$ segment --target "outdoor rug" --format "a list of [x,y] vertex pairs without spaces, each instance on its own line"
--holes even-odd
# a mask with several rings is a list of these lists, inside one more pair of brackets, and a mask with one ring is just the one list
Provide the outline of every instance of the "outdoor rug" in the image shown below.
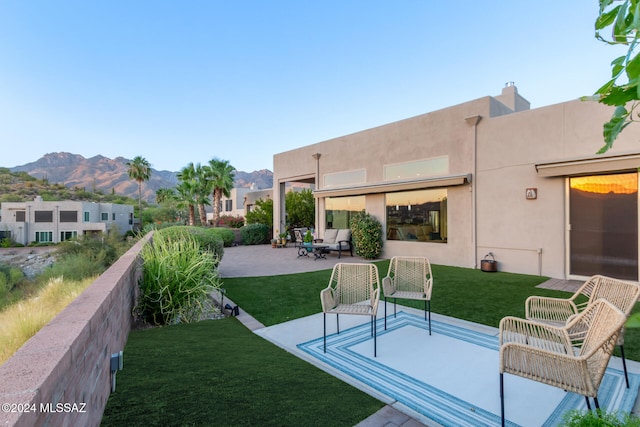
[[[383,319],[377,319],[377,357],[373,358],[373,339],[369,322],[327,336],[327,351],[323,354],[323,337],[299,344],[298,348],[315,358],[423,415],[445,426],[500,426],[499,369],[499,348],[497,335],[491,335],[438,321],[432,320],[432,336],[428,332],[428,325],[424,318],[400,311],[395,318],[388,316],[386,332]],[[584,396],[505,373],[505,415],[509,426],[554,426],[560,424],[564,413],[572,409],[587,410]],[[609,367],[599,390],[599,402],[602,410],[630,412],[635,402],[640,384],[640,375],[630,374],[630,389],[626,388],[623,371]],[[327,316],[327,327],[335,328],[335,316]]]

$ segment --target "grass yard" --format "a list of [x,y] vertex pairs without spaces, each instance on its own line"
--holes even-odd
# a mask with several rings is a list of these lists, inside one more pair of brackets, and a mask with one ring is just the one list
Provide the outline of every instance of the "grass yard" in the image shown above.
[[234,317],[131,332],[124,354],[126,368],[117,375],[117,390],[110,396],[102,422],[103,426],[340,426],[354,425],[383,407],[381,402],[292,355],[252,333]]

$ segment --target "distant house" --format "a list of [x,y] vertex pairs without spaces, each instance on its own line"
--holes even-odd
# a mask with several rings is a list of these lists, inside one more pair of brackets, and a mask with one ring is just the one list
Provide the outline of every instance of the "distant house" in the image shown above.
[[18,243],[27,244],[32,242],[41,243],[56,243],[84,235],[102,233],[115,230],[122,234],[132,229],[133,223],[133,206],[119,204],[76,201],[44,201],[39,196],[30,202],[2,202],[0,209],[0,239],[9,238]]
[[582,279],[593,274],[603,274],[631,280],[639,279],[639,204],[640,124],[631,124],[620,136],[612,149],[603,155],[595,154],[603,144],[602,128],[614,109],[598,103],[575,100],[533,109],[512,84],[507,84],[500,95],[484,97],[442,109],[274,155],[274,230],[287,220],[283,202],[288,183],[315,183],[316,227],[321,238],[327,229],[346,228],[355,213],[365,210],[381,221],[384,232],[383,258],[399,255],[419,255],[429,257],[433,263],[474,268],[495,257],[501,271],[542,275],[559,278]]

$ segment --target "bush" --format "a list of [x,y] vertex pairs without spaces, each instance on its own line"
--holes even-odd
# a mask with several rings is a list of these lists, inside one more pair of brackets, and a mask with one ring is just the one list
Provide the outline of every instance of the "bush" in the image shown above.
[[244,226],[240,229],[241,233],[242,243],[245,245],[254,245],[268,243],[270,239],[269,234],[269,229],[268,225],[255,223]]
[[97,277],[107,269],[102,261],[97,261],[89,256],[85,253],[72,253],[60,258],[48,268],[42,272],[38,279],[39,283],[51,281],[58,277],[62,277],[66,280],[75,281],[80,281],[92,277]]
[[136,311],[144,322],[156,325],[164,325],[182,322],[188,323],[199,320],[207,304],[209,294],[220,286],[216,268],[216,259],[211,253],[202,250],[200,243],[193,233],[183,233],[179,239],[174,238],[175,234],[158,232],[153,236],[153,240],[142,248],[143,273],[140,283],[140,294]]
[[158,230],[154,236],[160,235],[169,239],[179,240],[191,237],[195,238],[201,251],[209,253],[213,258],[216,266],[222,258],[224,253],[224,241],[214,229],[195,226],[173,226]]
[[219,228],[213,228],[209,229],[211,233],[220,237],[223,241],[224,247],[228,247],[233,246],[235,239],[235,234],[231,229],[227,228],[217,227]]
[[365,211],[361,211],[353,216],[350,222],[350,226],[357,255],[367,259],[375,259],[379,257],[382,251],[382,225],[377,219]]

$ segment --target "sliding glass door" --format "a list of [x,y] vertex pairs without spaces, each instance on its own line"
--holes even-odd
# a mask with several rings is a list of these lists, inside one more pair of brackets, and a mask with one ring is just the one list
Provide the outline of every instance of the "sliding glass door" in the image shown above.
[[576,276],[588,276],[599,274],[630,280],[638,280],[638,173],[613,174],[570,178],[569,184],[570,210],[569,218],[570,224],[570,246],[569,250],[570,274]]

